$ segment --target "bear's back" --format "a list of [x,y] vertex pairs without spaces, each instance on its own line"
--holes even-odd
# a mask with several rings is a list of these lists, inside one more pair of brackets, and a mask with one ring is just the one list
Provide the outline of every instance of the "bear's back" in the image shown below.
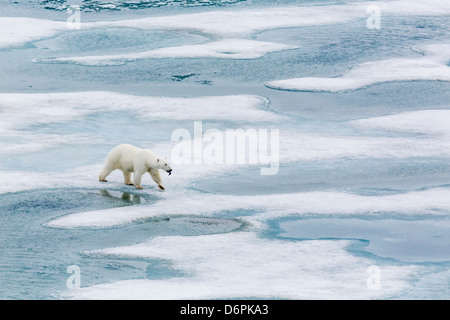
[[120,168],[127,171],[133,171],[133,166],[134,158],[138,152],[142,151],[142,149],[132,145],[128,144],[121,144],[112,149],[108,156],[110,162],[114,163],[116,168]]

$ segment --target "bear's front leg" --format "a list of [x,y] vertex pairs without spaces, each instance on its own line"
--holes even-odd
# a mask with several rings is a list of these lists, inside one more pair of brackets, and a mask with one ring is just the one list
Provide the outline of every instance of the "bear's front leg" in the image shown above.
[[158,169],[151,168],[150,170],[149,168],[149,172],[152,178],[158,185],[159,189],[164,190],[165,190],[164,186],[162,184],[163,182],[161,177],[160,176]]
[[136,173],[135,171],[134,176],[134,184],[137,189],[143,189],[143,187],[141,185],[142,173]]

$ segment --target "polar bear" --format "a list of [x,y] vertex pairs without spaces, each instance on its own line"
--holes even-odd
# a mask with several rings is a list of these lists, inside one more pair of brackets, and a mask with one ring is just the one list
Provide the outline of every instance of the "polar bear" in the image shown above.
[[[159,173],[159,169],[164,170],[171,175],[172,169],[165,159],[159,156],[150,150],[144,149],[128,144],[123,144],[113,148],[107,155],[103,169],[99,176],[99,181],[106,182],[106,178],[110,173],[116,169],[119,169],[123,172],[125,184],[130,185],[134,184],[137,189],[142,189],[141,184],[142,175],[148,171],[161,190],[165,189],[162,184],[162,180]],[[133,179],[134,183],[131,180],[131,173],[134,173]]]

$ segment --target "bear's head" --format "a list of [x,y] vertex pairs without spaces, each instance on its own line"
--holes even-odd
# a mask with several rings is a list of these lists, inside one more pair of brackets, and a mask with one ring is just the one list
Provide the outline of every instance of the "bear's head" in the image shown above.
[[158,169],[164,170],[170,174],[168,175],[171,175],[172,169],[168,163],[167,160],[160,158],[158,158],[157,161],[157,165]]

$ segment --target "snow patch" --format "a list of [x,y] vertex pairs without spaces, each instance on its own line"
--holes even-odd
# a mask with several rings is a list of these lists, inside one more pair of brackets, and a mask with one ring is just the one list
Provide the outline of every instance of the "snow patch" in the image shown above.
[[371,299],[395,295],[411,288],[409,281],[420,272],[420,267],[387,265],[379,267],[382,273],[382,284],[379,290],[371,290],[367,284],[369,276],[366,269],[374,263],[370,259],[353,256],[345,249],[352,243],[348,241],[292,241],[265,239],[252,232],[232,232],[225,234],[185,237],[180,236],[156,237],[146,242],[134,245],[86,252],[86,254],[97,256],[155,259],[167,259],[173,263],[173,267],[190,275],[189,277],[180,277],[161,280],[128,280],[96,285],[62,293],[61,297],[76,299],[205,299],[247,297],[298,299],[337,299],[344,298]]
[[358,127],[395,131],[419,133],[430,135],[437,135],[438,137],[447,136],[442,138],[447,140],[450,133],[450,110],[420,110],[422,111],[407,112],[396,114],[357,120],[350,122]]
[[122,111],[126,111],[145,121],[171,120],[206,120],[239,122],[260,121],[278,121],[285,117],[276,114],[267,109],[268,101],[263,97],[251,95],[218,96],[191,98],[158,97],[129,95],[112,92],[91,91],[89,92],[54,93],[20,94],[6,93],[0,94],[0,132],[2,136],[0,143],[0,154],[19,153],[42,150],[54,146],[69,144],[93,144],[102,142],[98,139],[93,139],[83,134],[67,134],[63,135],[49,134],[37,134],[26,131],[30,126],[69,122],[82,119],[91,114]]
[[315,77],[308,77],[271,81],[265,83],[266,86],[273,89],[299,91],[317,91],[342,92],[354,90],[369,86],[378,83],[397,81],[403,81],[426,80],[433,81],[437,80],[444,81],[450,81],[450,67],[446,64],[450,59],[450,45],[433,45],[422,48],[426,54],[425,56],[416,58],[400,58],[365,62],[355,67],[346,73],[340,76],[327,78]]
[[84,65],[98,66],[119,65],[129,62],[149,58],[209,58],[232,59],[253,59],[261,57],[268,53],[297,48],[295,47],[269,42],[241,39],[225,39],[202,44],[178,46],[161,48],[142,52],[113,55],[89,56],[57,58],[50,58],[38,60],[36,62],[53,63],[72,63]]

